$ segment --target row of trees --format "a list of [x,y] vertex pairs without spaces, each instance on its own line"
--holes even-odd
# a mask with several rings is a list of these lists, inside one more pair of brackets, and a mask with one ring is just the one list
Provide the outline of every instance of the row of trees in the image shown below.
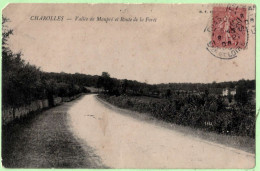
[[[195,83],[180,83],[158,84],[153,85],[125,79],[121,80],[115,78],[111,78],[107,72],[103,72],[101,76],[94,76],[76,73],[77,74],[59,73],[49,73],[41,71],[38,67],[25,62],[22,58],[22,52],[15,53],[7,46],[8,38],[13,34],[13,30],[6,27],[6,23],[10,20],[3,18],[2,23],[3,27],[2,38],[2,98],[2,102],[3,106],[16,107],[29,103],[34,100],[48,98],[51,102],[54,96],[66,97],[75,95],[79,93],[87,91],[85,87],[90,86],[92,87],[103,88],[107,97],[116,98],[112,100],[117,104],[124,102],[128,97],[129,99],[122,106],[127,105],[134,108],[138,108],[138,110],[151,112],[155,116],[159,118],[189,125],[199,124],[201,126],[208,121],[213,121],[217,115],[218,118],[214,124],[215,130],[225,127],[227,131],[231,127],[248,130],[247,127],[253,127],[254,119],[254,114],[255,104],[249,103],[251,98],[255,96],[254,92],[255,88],[255,80],[244,80],[229,82],[205,84]],[[225,98],[220,96],[224,88],[236,89],[236,94],[234,98],[236,103],[231,105],[231,109],[227,109],[224,104]],[[161,101],[152,101],[148,104],[130,101],[130,97],[137,97],[144,96],[155,97]],[[249,123],[243,125],[243,121]],[[118,96],[120,100],[116,101]]]
[[[104,72],[98,81],[99,85],[104,87],[105,93],[99,97],[117,106],[145,113],[149,113],[153,116],[159,119],[178,124],[197,128],[201,128],[210,131],[226,134],[254,137],[255,135],[255,80],[240,80],[235,82],[231,82],[207,84],[193,84],[189,83],[179,84],[165,84],[153,85],[127,80],[118,80],[110,77],[108,73]],[[222,90],[227,88],[236,90],[236,94],[231,96],[230,91],[227,96],[223,96]],[[220,93],[216,93],[211,89],[215,90],[217,88],[221,89]]]
[[4,107],[17,107],[22,105],[27,104],[34,100],[48,98],[50,102],[53,101],[53,97],[58,96],[64,97],[67,96],[72,96],[87,90],[83,86],[90,85],[96,85],[95,77],[81,74],[50,73],[42,72],[39,68],[35,66],[25,62],[22,58],[22,52],[15,53],[10,49],[8,45],[8,41],[9,37],[13,34],[13,30],[8,28],[5,24],[10,21],[4,17],[2,19],[2,24],[3,28],[2,33],[2,96],[3,100],[2,103]]
[[236,93],[234,97],[229,92],[228,97],[230,103],[234,98],[238,103],[245,104],[249,102],[255,95],[254,91],[255,89],[255,80],[242,80],[230,82],[215,83],[209,84],[210,83],[204,84],[194,83],[180,83],[158,84],[152,85],[135,81],[129,80],[123,79],[125,80],[119,80],[111,77],[107,72],[103,72],[101,76],[97,79],[97,87],[103,87],[106,93],[112,95],[120,95],[124,94],[129,95],[149,96],[153,97],[170,99],[175,98],[179,96],[187,96],[191,94],[196,94],[213,95],[217,96],[222,95],[222,91],[227,88],[230,89],[235,89]]
[[235,87],[239,84],[244,84],[247,88],[248,89],[255,89],[255,80],[242,80],[238,81],[232,81],[216,83],[217,82],[207,83],[174,83],[162,84],[158,84],[158,88],[161,89],[170,89],[188,90],[196,90],[203,91],[206,89],[212,89],[214,90],[228,88],[232,88],[230,89],[237,88]]

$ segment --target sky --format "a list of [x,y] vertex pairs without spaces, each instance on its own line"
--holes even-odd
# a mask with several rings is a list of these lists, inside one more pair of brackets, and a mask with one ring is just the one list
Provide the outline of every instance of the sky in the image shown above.
[[[3,15],[12,21],[7,25],[14,30],[14,35],[10,37],[9,44],[12,50],[16,52],[22,51],[24,60],[41,68],[42,71],[53,72],[80,73],[94,75],[99,75],[106,70],[114,78],[135,80],[152,84],[157,83],[181,82],[202,83],[229,81],[235,81],[241,79],[255,79],[255,35],[249,35],[248,47],[240,51],[235,59],[227,60],[223,60],[215,57],[206,50],[207,44],[211,39],[211,32],[204,32],[205,27],[213,20],[210,11],[213,7],[209,5],[182,5],[174,4],[170,5],[134,4],[130,5],[124,4],[51,4],[9,4],[3,11]],[[113,17],[114,19],[118,17],[131,18],[137,17],[137,19],[148,17],[155,20],[148,22],[112,22],[96,21],[97,17]],[[31,20],[35,16],[63,16],[63,21],[53,21]],[[95,21],[75,21],[76,16],[88,18],[94,17]],[[200,13],[201,9],[204,13]]]

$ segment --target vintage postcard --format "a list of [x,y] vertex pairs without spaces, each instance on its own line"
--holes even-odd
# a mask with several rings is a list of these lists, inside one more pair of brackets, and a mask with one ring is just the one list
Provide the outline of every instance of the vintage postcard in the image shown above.
[[4,168],[88,168],[141,169],[249,169],[255,167],[256,83],[256,27],[255,23],[256,6],[252,4],[115,4],[61,3],[57,4],[37,3],[10,3],[2,11],[2,161]]

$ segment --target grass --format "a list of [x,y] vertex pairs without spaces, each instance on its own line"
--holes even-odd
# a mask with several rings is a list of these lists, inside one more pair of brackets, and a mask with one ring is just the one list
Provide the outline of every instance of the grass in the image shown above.
[[140,111],[135,105],[137,102],[140,105],[149,104],[151,100],[155,102],[161,102],[162,100],[158,98],[149,97],[143,96],[130,96],[124,97],[127,99],[131,99],[132,103],[127,105],[127,106],[122,104],[130,103],[122,97],[118,97],[121,98],[116,100],[117,96],[109,97],[105,97],[99,94],[98,100],[108,107],[113,110],[118,110],[122,113],[128,116],[154,124],[159,125],[162,127],[176,131],[181,133],[186,136],[191,136],[199,139],[204,140],[222,145],[234,148],[239,149],[252,154],[255,154],[255,139],[247,136],[229,135],[221,134],[214,132],[206,130],[208,129],[189,127],[191,126],[185,126],[159,119],[155,117],[150,113],[145,111]]

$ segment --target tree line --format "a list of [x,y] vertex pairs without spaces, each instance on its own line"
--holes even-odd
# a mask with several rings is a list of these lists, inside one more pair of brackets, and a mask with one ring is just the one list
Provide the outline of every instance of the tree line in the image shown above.
[[22,59],[22,52],[15,53],[10,49],[7,42],[9,38],[13,33],[13,30],[8,28],[6,24],[10,20],[4,17],[3,16],[2,21],[3,30],[2,31],[2,81],[3,85],[2,92],[4,106],[19,106],[37,99],[50,98],[53,96],[71,96],[81,92],[88,91],[83,87],[92,87],[103,88],[105,92],[111,95],[118,95],[122,94],[133,95],[138,95],[169,98],[175,93],[180,93],[180,91],[189,92],[187,91],[200,92],[207,92],[215,94],[220,94],[223,88],[237,88],[238,92],[237,99],[244,102],[248,100],[246,90],[255,90],[255,80],[244,80],[219,83],[214,82],[210,84],[194,83],[179,83],[157,84],[149,84],[127,79],[120,80],[115,78],[111,78],[108,72],[103,72],[101,76],[95,75],[89,75],[77,73],[73,74],[63,73],[65,72],[57,73],[50,73],[41,71],[38,67],[30,64]]
[[[110,77],[105,71],[99,79],[100,85],[102,85],[105,91],[98,96],[116,106],[144,113],[148,113],[155,118],[169,122],[201,129],[208,131],[212,131],[223,134],[255,137],[255,80],[242,80],[229,82],[206,84],[177,83],[153,85],[127,80],[118,80]],[[221,91],[227,89],[234,90],[235,94],[228,93],[227,95],[223,95]],[[213,92],[216,88],[222,90],[219,92]]]
[[[147,96],[159,98],[171,98],[176,97],[182,94],[183,96],[195,94],[197,95],[202,94],[208,94],[217,96],[222,95],[224,89],[233,90],[237,93],[233,97],[238,103],[245,104],[255,96],[255,80],[244,80],[244,79],[237,81],[222,82],[218,83],[215,82],[211,83],[179,83],[157,84],[153,84],[153,85],[125,79],[121,80],[115,78],[111,78],[108,72],[103,72],[101,76],[96,78],[98,78],[96,86],[104,89],[106,94],[119,96],[123,94],[133,96]],[[231,98],[230,90],[226,98]],[[231,99],[228,100],[231,101]]]
[[[125,102],[122,106],[131,106],[141,111],[147,111],[153,113],[156,117],[188,125],[195,125],[199,123],[199,127],[204,127],[206,122],[216,120],[214,130],[221,130],[225,124],[226,131],[231,131],[230,127],[248,131],[247,133],[239,131],[251,136],[253,135],[252,129],[255,117],[255,104],[254,100],[255,94],[255,80],[243,80],[218,83],[179,83],[157,84],[151,84],[140,82],[134,80],[120,79],[112,78],[109,73],[103,72],[100,76],[96,75],[89,75],[77,73],[72,74],[61,72],[62,73],[45,72],[41,71],[37,66],[29,64],[22,59],[23,54],[21,52],[15,53],[8,47],[8,39],[13,34],[13,30],[8,28],[6,24],[9,20],[3,16],[2,23],[3,27],[2,32],[2,105],[5,107],[18,107],[39,99],[52,99],[56,96],[63,97],[67,97],[88,91],[87,87],[91,87],[102,88],[107,99],[111,98],[119,104]],[[131,101],[129,97],[139,97],[150,97],[160,99],[160,101],[152,101],[148,104],[144,104]],[[221,96],[222,90],[226,88],[236,90],[236,94],[233,96],[230,94],[226,97]],[[227,105],[227,100],[231,103]]]
[[35,100],[44,99],[49,99],[50,104],[55,96],[66,97],[75,95],[87,91],[84,87],[87,86],[96,86],[96,81],[98,76],[91,76],[82,74],[52,73],[45,72],[41,71],[39,67],[30,64],[22,59],[22,52],[17,53],[13,52],[9,47],[8,40],[13,33],[13,30],[8,28],[6,24],[10,20],[2,16],[2,83],[2,105],[5,107],[18,107],[27,104]]

